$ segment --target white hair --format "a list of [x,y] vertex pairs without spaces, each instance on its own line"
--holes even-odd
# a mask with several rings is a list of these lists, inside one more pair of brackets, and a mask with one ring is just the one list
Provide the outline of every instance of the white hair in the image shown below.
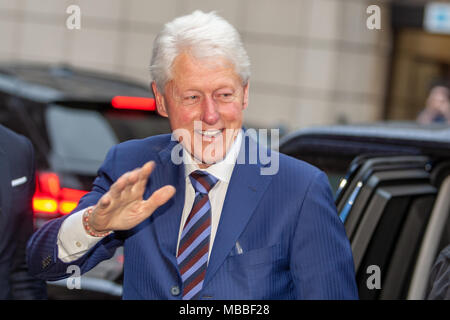
[[150,68],[151,75],[156,84],[158,90],[163,94],[165,84],[172,79],[172,64],[176,57],[182,52],[187,51],[198,59],[210,57],[224,57],[234,65],[236,73],[240,76],[244,85],[246,85],[250,76],[250,61],[241,41],[240,36],[236,29],[224,19],[213,12],[207,13],[197,10],[190,14],[179,17],[170,22],[166,23],[164,27],[154,40],[152,57]]

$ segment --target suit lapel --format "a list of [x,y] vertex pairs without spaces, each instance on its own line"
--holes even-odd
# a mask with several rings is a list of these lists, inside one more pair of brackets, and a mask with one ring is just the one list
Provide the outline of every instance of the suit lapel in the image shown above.
[[[208,283],[234,247],[241,233],[242,233],[260,201],[273,176],[265,175],[261,175],[261,164],[242,164],[238,161],[234,168],[223,206],[220,220],[206,273],[204,286]],[[241,147],[240,155],[247,154],[245,139],[243,139]],[[249,148],[250,152],[257,152],[256,144],[253,140]]]
[[159,188],[168,184],[173,185],[176,189],[175,195],[168,202],[153,213],[151,217],[153,220],[154,228],[159,244],[161,250],[164,256],[177,268],[176,256],[175,256],[180,223],[185,199],[185,192],[184,169],[183,164],[175,164],[171,161],[170,157],[172,149],[176,143],[172,141],[167,147],[159,153],[161,162],[156,167],[150,178],[155,184],[153,188],[147,188],[146,197]]

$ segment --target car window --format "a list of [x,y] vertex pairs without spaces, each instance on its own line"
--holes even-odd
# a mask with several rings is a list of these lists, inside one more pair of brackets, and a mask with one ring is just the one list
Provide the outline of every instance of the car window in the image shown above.
[[407,295],[407,291],[411,278],[414,264],[420,245],[421,240],[425,231],[435,199],[435,195],[415,198],[410,206],[399,236],[395,242],[394,247],[395,247],[384,277],[381,295],[381,299],[405,299]]
[[159,134],[170,133],[169,121],[153,113],[139,112],[127,110],[103,109],[88,109],[76,108],[58,105],[50,105],[46,111],[46,120],[51,149],[50,160],[52,169],[61,172],[69,172],[87,175],[95,175],[98,169],[103,162],[108,151],[111,147],[121,142],[132,139],[140,139]]
[[136,112],[130,111],[109,110],[103,113],[103,115],[114,132],[117,139],[121,142],[132,139],[140,139],[159,134],[169,133],[171,132],[168,120],[167,119],[153,113]]
[[46,113],[46,119],[49,138],[51,145],[50,161],[51,165],[55,170],[63,172],[68,171],[83,174],[94,174],[103,161],[108,150],[113,146],[119,142],[111,127],[105,119],[98,111],[69,108],[56,105],[52,105],[47,108]]

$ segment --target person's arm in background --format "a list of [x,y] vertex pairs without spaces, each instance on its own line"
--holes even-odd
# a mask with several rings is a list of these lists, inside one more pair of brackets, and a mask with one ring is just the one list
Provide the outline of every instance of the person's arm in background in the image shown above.
[[29,274],[26,262],[26,245],[33,232],[32,198],[35,190],[35,171],[34,152],[33,147],[30,141],[25,139],[27,149],[24,157],[29,160],[27,166],[29,170],[28,177],[31,177],[27,183],[27,193],[23,195],[27,202],[26,210],[20,212],[20,217],[15,221],[19,221],[17,228],[14,232],[14,237],[17,242],[11,265],[10,279],[11,291],[10,295],[12,299],[47,299],[47,290],[45,281],[33,277]]

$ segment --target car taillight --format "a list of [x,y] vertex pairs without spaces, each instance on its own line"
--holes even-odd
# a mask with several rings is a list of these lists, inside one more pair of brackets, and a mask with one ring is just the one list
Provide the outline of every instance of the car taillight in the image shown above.
[[61,188],[59,176],[55,173],[49,172],[38,172],[36,175],[36,190],[33,199],[33,211],[36,216],[55,217],[61,215],[69,214],[77,205],[81,197],[87,193],[87,191],[65,188]]
[[43,196],[36,196],[36,194],[33,198],[33,212],[36,214],[42,213],[56,215],[58,214],[58,203],[55,199],[42,197]]
[[60,196],[59,209],[61,214],[66,214],[70,213],[73,209],[75,209],[78,204],[78,203],[82,196],[83,196],[88,192],[74,189],[63,188],[60,192]]
[[156,111],[156,104],[153,98],[140,97],[124,96],[116,96],[112,98],[111,103],[112,106],[117,109],[134,110],[152,111]]

